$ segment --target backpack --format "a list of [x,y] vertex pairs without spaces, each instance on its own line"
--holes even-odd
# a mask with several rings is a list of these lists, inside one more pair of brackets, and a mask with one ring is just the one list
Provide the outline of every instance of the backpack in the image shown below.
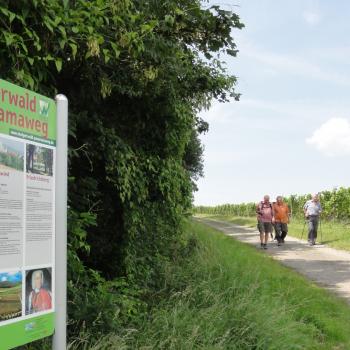
[[[264,206],[264,202],[262,200],[259,204],[259,205],[256,211],[257,213],[257,214],[261,215],[261,212]],[[272,215],[273,213],[273,211],[272,204],[273,203],[269,202],[269,206],[271,210]]]

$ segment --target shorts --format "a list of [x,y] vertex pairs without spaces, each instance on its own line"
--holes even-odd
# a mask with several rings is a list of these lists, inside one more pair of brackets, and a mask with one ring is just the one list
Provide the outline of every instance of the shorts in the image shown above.
[[265,233],[266,234],[272,233],[272,223],[270,222],[263,222],[259,221],[257,225],[257,227],[260,233],[261,234]]

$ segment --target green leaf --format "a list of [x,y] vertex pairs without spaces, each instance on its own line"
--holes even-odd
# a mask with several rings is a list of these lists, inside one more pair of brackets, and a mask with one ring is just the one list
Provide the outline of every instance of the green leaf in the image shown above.
[[7,17],[9,17],[9,11],[6,9],[2,7],[1,6],[0,11]]
[[62,59],[59,58],[55,60],[55,63],[57,71],[60,72],[62,68]]
[[16,14],[12,12],[10,12],[9,18],[11,24],[16,17]]
[[72,50],[72,55],[74,59],[76,57],[77,49],[77,45],[73,43],[70,43],[69,46],[70,46]]
[[104,49],[102,50],[104,55],[105,63],[109,63],[108,62],[110,59],[110,51],[108,49]]
[[34,60],[32,57],[27,57],[27,59],[31,66],[32,64],[33,66]]
[[55,32],[54,31],[52,26],[50,22],[51,22],[49,18],[48,17],[44,17],[44,25],[48,28],[51,33]]
[[63,39],[59,40],[59,45],[62,50],[64,49],[66,43],[67,43],[66,39]]
[[65,28],[61,25],[59,26],[58,27],[59,31],[60,31],[65,39],[67,36],[67,34]]
[[115,58],[119,58],[120,54],[120,52],[119,47],[114,43],[112,42],[110,43],[112,47],[114,52]]
[[3,32],[3,34],[5,38],[6,47],[7,46],[11,46],[15,40],[13,34],[9,32]]

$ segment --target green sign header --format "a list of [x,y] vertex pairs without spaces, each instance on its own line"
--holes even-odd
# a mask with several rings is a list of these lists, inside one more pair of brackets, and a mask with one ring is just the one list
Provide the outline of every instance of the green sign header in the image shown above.
[[1,133],[36,142],[52,146],[56,145],[56,104],[54,100],[15,85],[0,79],[0,133]]

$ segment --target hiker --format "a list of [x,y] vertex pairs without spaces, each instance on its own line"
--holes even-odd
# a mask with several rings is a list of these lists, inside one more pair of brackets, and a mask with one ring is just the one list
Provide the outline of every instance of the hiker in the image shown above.
[[269,235],[270,234],[272,234],[272,223],[274,219],[274,216],[272,204],[270,202],[270,197],[267,195],[265,195],[263,201],[259,202],[256,206],[257,220],[258,221],[257,226],[258,229],[260,234],[260,238],[261,248],[263,249],[267,249],[267,243]]
[[276,201],[273,205],[274,219],[274,224],[277,242],[278,247],[279,246],[285,242],[285,237],[287,236],[288,230],[288,225],[290,217],[290,211],[288,205],[283,201],[283,197],[281,196],[277,196]]
[[314,194],[313,196],[312,194],[312,199],[307,201],[304,206],[304,213],[305,217],[308,222],[308,241],[310,245],[310,246],[315,245],[315,242],[317,237],[317,233],[319,221],[319,218],[322,211],[322,208],[319,200],[319,196],[318,194]]

